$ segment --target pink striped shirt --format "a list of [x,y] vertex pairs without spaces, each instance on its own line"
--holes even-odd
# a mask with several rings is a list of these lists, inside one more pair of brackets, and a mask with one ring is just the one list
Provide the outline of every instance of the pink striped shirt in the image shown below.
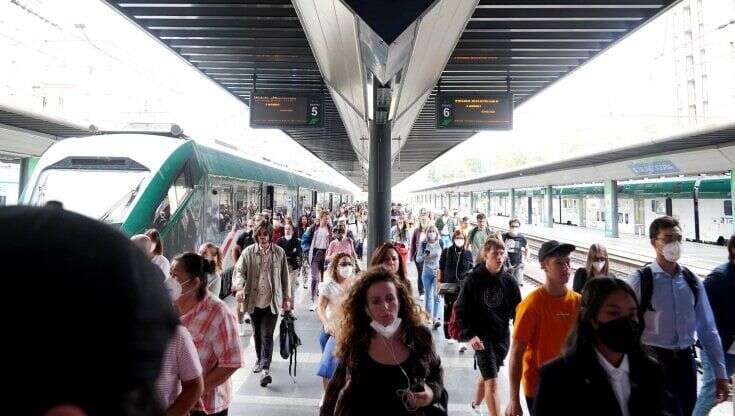
[[156,388],[159,400],[167,408],[171,406],[183,389],[181,383],[194,380],[202,375],[202,369],[196,349],[189,331],[180,324],[170,341],[163,358],[161,372],[156,383]]
[[[237,327],[237,321],[233,313],[226,304],[207,291],[206,297],[190,311],[181,317],[181,322],[190,332],[197,350],[204,376],[216,367],[233,368],[241,368],[243,361],[243,349],[241,345]],[[230,379],[202,396],[201,403],[195,408],[204,410],[208,414],[219,412],[230,407],[232,396],[232,388]]]

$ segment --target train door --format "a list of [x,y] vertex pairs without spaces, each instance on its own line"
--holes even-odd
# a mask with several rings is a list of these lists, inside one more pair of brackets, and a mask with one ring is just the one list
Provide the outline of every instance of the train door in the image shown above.
[[264,207],[262,208],[267,209],[273,211],[274,207],[274,187],[267,184],[266,189],[264,196]]

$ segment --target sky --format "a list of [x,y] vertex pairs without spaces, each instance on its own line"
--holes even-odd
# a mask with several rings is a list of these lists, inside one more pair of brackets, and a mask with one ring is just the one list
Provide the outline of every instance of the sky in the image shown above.
[[[696,25],[691,45],[676,40],[675,33],[684,18],[683,9],[687,2],[696,8],[696,1],[682,2],[585,65],[517,108],[514,115],[514,130],[509,132],[481,132],[464,142],[395,187],[394,195],[440,183],[501,172],[528,165],[543,163],[635,144],[676,134],[735,122],[735,0],[703,0],[702,30]],[[687,101],[686,79],[682,76],[688,48],[693,50],[704,49],[704,60],[697,56],[695,73],[705,72],[706,85],[696,84],[695,97],[705,96],[708,103],[706,112],[691,120],[686,110],[680,115],[678,103]],[[481,159],[483,166],[482,175],[459,171],[452,179],[437,180],[437,171],[445,175],[460,169],[470,158]]]
[[[356,191],[356,187],[279,130],[253,130],[248,127],[248,110],[245,105],[141,29],[100,0],[13,0],[0,2],[0,104],[87,126],[93,124],[102,129],[120,129],[128,123],[177,123],[195,140],[212,145],[216,139],[241,149],[239,154],[258,160],[266,158],[284,166],[324,178]],[[515,110],[513,132],[481,132],[393,188],[396,199],[408,191],[440,182],[466,178],[628,145],[689,130],[725,124],[735,120],[735,30],[735,0],[702,0],[702,28],[696,28],[691,44],[679,41],[684,4],[699,5],[696,0],[684,0],[677,6]],[[689,49],[696,51],[696,75],[706,74],[707,84],[697,84],[696,91],[687,91],[683,62]],[[692,118],[677,106],[687,100],[687,93],[699,101],[706,96],[707,107]],[[476,170],[461,169],[475,158]]]
[[248,107],[133,23],[100,0],[13,0],[0,2],[0,75],[0,105],[67,121],[82,126],[94,125],[103,130],[121,130],[130,123],[179,124],[186,134],[201,143],[212,145],[217,140],[239,148],[241,155],[260,161],[264,157],[282,167],[286,167],[317,178],[329,177],[332,182],[354,192],[360,189],[279,130],[267,129],[249,129]]

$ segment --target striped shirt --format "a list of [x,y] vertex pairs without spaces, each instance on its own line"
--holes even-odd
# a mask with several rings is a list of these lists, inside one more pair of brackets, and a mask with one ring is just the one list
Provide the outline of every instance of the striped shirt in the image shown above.
[[189,332],[184,326],[179,325],[170,342],[163,357],[161,372],[156,383],[156,389],[159,400],[166,408],[170,407],[182,391],[182,382],[192,381],[202,375],[202,367],[200,363],[196,348]]
[[[190,311],[181,317],[181,321],[191,334],[198,353],[200,362],[205,376],[216,367],[231,368],[241,368],[243,361],[243,351],[238,334],[237,321],[231,310],[220,300],[208,292],[204,298]],[[226,409],[231,405],[232,391],[231,381],[229,380],[211,390],[203,395],[200,404],[196,408],[204,411],[208,414],[219,412]]]

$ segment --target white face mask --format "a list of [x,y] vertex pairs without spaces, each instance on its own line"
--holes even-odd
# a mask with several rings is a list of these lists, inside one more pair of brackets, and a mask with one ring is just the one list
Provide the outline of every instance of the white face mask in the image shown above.
[[338,269],[339,273],[342,277],[347,278],[351,277],[354,269],[353,266],[340,266]]
[[399,328],[401,323],[401,317],[396,317],[394,321],[390,324],[388,326],[384,326],[378,322],[374,320],[371,321],[370,325],[376,332],[382,336],[387,339],[391,338],[396,332]]
[[681,256],[681,242],[675,241],[665,245],[663,248],[662,253],[665,259],[670,262],[674,262],[678,261]]
[[180,284],[176,279],[170,277],[164,280],[164,285],[172,302],[177,300],[181,296],[182,288]]
[[291,240],[292,236],[292,234],[285,234],[284,237],[287,240]]
[[510,230],[509,233],[510,235],[515,237],[516,236],[518,235],[518,230]]
[[428,233],[427,232],[427,236],[431,241],[432,239],[432,241],[436,239],[436,233],[432,232]]
[[595,271],[600,272],[603,268],[606,263],[605,261],[597,261],[592,263],[593,267]]
[[463,247],[465,243],[465,240],[463,239],[455,239],[454,242],[455,246],[459,248]]
[[422,232],[421,232],[419,236],[419,241],[421,242],[425,241],[426,237],[426,233]]

